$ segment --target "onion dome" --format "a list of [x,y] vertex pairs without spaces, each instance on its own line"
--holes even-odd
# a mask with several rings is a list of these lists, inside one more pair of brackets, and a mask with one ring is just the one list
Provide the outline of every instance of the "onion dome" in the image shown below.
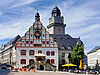
[[52,13],[51,13],[53,17],[56,16],[60,16],[61,13],[58,7],[56,6],[52,11]]

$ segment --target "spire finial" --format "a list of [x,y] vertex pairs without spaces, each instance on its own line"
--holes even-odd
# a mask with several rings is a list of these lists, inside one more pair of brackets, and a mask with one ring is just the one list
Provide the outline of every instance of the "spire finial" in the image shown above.
[[37,11],[38,13],[38,8]]
[[40,18],[39,13],[38,14],[38,10],[37,8],[37,12],[35,16],[35,20],[37,21],[38,20],[39,22]]

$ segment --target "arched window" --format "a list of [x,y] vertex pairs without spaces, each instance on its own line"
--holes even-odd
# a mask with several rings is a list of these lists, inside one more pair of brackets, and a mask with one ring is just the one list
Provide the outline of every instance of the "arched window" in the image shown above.
[[51,51],[51,56],[54,56],[55,54],[55,52],[53,51]]
[[55,60],[53,59],[51,59],[51,64],[54,64],[55,62]]
[[26,50],[21,50],[20,53],[22,55],[26,55]]
[[34,50],[29,50],[29,55],[34,55],[35,51],[34,53]]
[[34,63],[34,59],[30,59],[29,62],[29,64],[33,64]]
[[51,64],[50,63],[50,59],[47,59],[47,63]]
[[41,53],[42,55],[42,51],[40,50],[39,49],[38,54]]
[[50,51],[48,51],[46,52],[47,56],[50,56]]
[[21,64],[26,64],[26,59],[21,59]]

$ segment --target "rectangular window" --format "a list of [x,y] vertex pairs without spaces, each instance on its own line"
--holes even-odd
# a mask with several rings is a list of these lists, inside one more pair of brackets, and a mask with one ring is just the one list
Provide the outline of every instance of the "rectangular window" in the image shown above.
[[26,50],[21,50],[21,55],[26,55]]
[[62,53],[62,58],[65,58],[65,53]]
[[49,44],[49,41],[47,41],[47,44]]
[[26,60],[25,59],[21,59],[21,64],[26,64]]
[[41,47],[41,44],[34,44],[35,47]]
[[31,44],[33,44],[33,41],[30,41]]
[[43,41],[43,44],[45,44],[45,41]]
[[62,59],[62,64],[65,64],[65,59]]
[[30,50],[29,53],[29,55],[34,55],[34,50]]
[[29,41],[26,41],[26,44],[29,44]]

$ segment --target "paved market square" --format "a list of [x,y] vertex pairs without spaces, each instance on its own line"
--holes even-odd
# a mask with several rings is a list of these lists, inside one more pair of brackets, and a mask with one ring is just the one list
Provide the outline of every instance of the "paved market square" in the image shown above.
[[1,70],[0,68],[0,75],[86,75],[84,74],[79,74],[73,73],[63,72],[57,71],[59,72],[47,71],[38,71],[34,72],[30,71],[31,72],[19,71],[18,72],[16,71],[5,70]]

